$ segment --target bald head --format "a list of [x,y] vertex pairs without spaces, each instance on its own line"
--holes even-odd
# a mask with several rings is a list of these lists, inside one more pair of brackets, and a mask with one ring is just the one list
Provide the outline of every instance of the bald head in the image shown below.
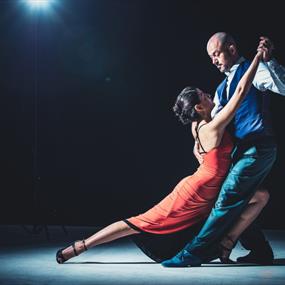
[[209,47],[209,46],[213,44],[217,44],[221,46],[221,47],[225,47],[230,45],[234,45],[236,48],[236,43],[233,37],[229,34],[225,32],[218,32],[211,36],[212,37],[208,40],[207,47],[207,51]]
[[218,32],[213,35],[208,41],[207,46],[207,51],[211,59],[213,64],[222,72],[224,72],[229,71],[233,64],[238,60],[239,56],[237,48],[236,43],[232,36],[227,33],[223,32]]

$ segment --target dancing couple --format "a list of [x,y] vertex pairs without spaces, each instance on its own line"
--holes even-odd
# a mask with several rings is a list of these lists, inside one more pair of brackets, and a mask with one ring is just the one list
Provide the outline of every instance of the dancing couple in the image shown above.
[[269,114],[270,91],[285,96],[285,69],[272,58],[273,44],[267,37],[261,37],[258,45],[256,54],[251,62],[240,56],[236,43],[231,35],[220,31],[210,38],[207,45],[207,51],[213,63],[227,77],[217,88],[213,101],[210,95],[195,87],[185,87],[178,96],[173,109],[179,120],[184,124],[191,124],[192,134],[195,140],[194,153],[201,164],[195,173],[182,179],[170,194],[151,209],[140,215],[116,222],[106,227],[84,240],[76,241],[72,244],[57,251],[56,260],[61,264],[95,246],[120,238],[132,235],[134,241],[149,257],[167,267],[199,266],[203,263],[219,258],[224,263],[231,263],[230,254],[238,240],[251,252],[247,256],[237,258],[238,262],[265,264],[273,264],[273,252],[262,231],[254,222],[268,201],[270,193],[260,185],[274,164],[277,151]]

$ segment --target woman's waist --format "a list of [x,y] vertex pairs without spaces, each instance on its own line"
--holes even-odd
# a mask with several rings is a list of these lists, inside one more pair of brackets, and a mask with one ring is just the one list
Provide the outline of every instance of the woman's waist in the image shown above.
[[205,166],[203,167],[216,168],[227,167],[232,161],[232,157],[231,153],[223,153],[225,154],[213,155],[207,155],[209,154],[204,155],[203,159],[203,163],[201,165]]
[[187,179],[186,183],[190,183],[189,185],[194,188],[198,187],[199,189],[204,187],[208,188],[209,187],[217,187],[221,185],[221,184],[225,179],[227,175],[227,172],[223,173],[213,172],[212,173],[203,171],[198,171],[188,179]]
[[208,176],[210,177],[214,175],[222,176],[226,175],[230,167],[231,163],[231,159],[226,160],[220,161],[216,163],[206,163],[208,162],[204,160],[204,161],[198,168],[196,173],[200,175]]
[[228,147],[217,147],[212,149],[206,153],[204,154],[204,158],[211,159],[219,159],[223,158],[227,159],[230,158],[233,150],[233,147],[230,147],[226,146]]

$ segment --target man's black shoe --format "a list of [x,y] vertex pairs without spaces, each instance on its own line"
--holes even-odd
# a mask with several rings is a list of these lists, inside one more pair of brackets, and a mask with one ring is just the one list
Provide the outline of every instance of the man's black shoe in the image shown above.
[[274,260],[274,257],[272,249],[268,242],[267,241],[265,246],[260,248],[260,249],[251,250],[249,254],[245,256],[237,258],[237,262],[240,263],[253,263],[263,265],[272,265]]

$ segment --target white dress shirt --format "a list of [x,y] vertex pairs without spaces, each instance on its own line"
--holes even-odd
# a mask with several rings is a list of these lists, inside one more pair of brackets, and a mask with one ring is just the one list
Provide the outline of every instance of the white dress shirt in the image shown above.
[[[260,62],[255,76],[252,84],[259,90],[263,92],[269,90],[275,93],[285,96],[285,68],[278,63],[274,58],[268,62]],[[227,96],[229,96],[229,89],[231,82],[238,67],[240,63],[242,63],[246,58],[241,57],[236,64],[232,66],[229,72],[224,72],[227,77],[227,86],[226,88]],[[220,103],[218,95],[216,90],[214,98],[215,107],[213,109],[211,114],[213,118],[223,107]]]

